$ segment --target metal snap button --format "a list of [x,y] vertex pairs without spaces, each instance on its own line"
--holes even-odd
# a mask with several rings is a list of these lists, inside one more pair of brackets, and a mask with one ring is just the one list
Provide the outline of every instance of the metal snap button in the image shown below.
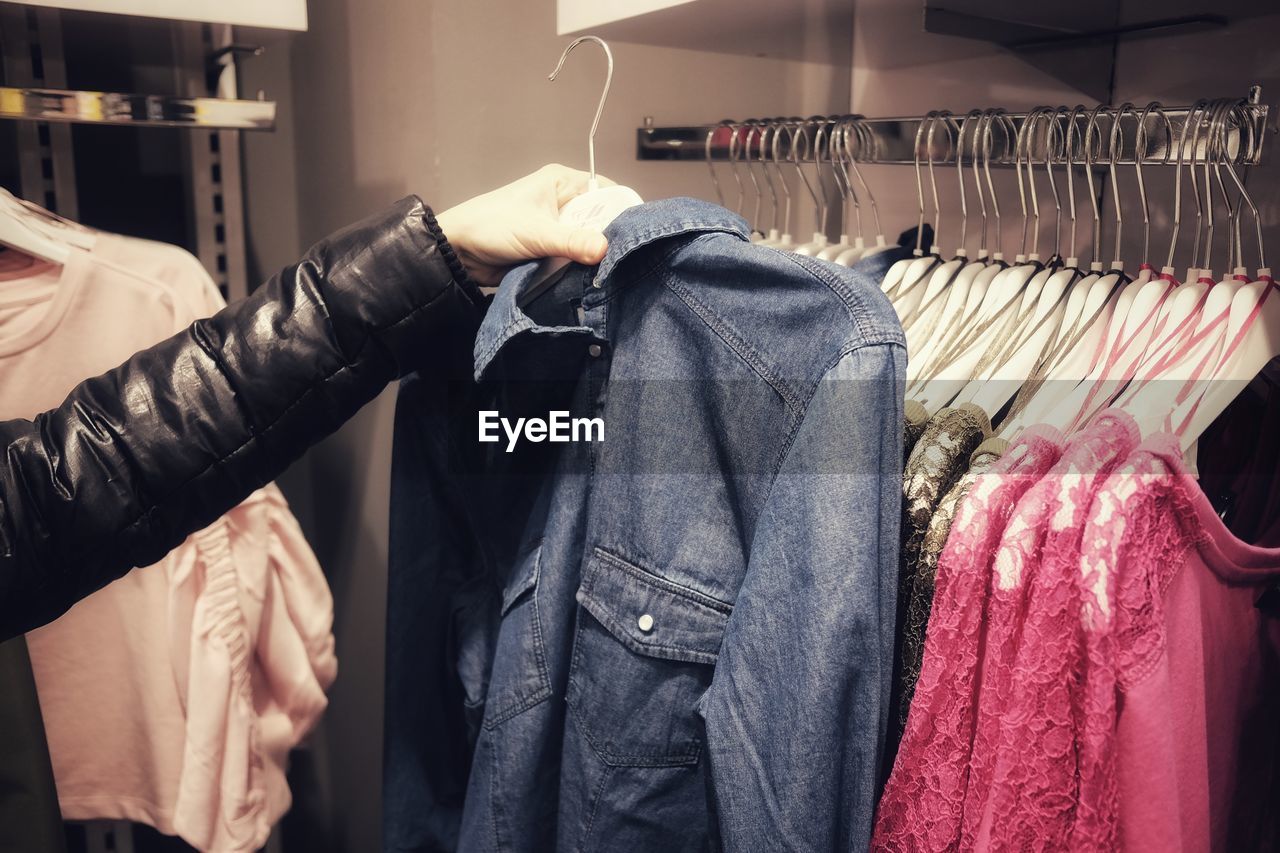
[[637,621],[638,626],[641,631],[647,633],[653,630],[654,624],[654,619],[651,615],[646,613],[640,616]]
[[588,349],[588,351],[591,357],[600,357],[603,351],[602,347],[598,344],[591,344]]

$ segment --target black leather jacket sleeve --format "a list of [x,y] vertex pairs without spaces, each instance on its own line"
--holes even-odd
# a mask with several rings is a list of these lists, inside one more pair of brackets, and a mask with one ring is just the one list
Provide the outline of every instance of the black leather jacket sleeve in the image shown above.
[[468,361],[483,303],[425,204],[414,197],[325,239],[243,301],[134,356],[118,368],[78,385],[60,407],[34,419],[0,422],[0,640],[52,621],[79,600],[137,566],[147,566],[275,477],[314,443],[333,432],[391,381],[415,369],[455,369]]

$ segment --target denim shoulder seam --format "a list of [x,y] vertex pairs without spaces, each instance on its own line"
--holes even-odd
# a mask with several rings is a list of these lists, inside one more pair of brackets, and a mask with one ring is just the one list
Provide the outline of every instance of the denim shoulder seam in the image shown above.
[[834,367],[845,358],[855,352],[871,348],[883,348],[887,350],[905,347],[894,341],[886,342],[855,342],[842,347],[839,352],[822,367],[817,380],[808,391],[803,405],[787,433],[781,446],[777,461],[771,475],[769,488],[762,505],[767,506],[771,497],[777,478],[804,421],[808,410],[822,382]]
[[875,321],[867,307],[863,298],[857,295],[853,289],[829,273],[823,266],[807,256],[797,255],[791,252],[778,252],[789,261],[804,270],[811,276],[829,288],[836,296],[845,308],[850,318],[856,326],[862,344],[896,343],[902,340],[900,331],[884,328],[884,324]]
[[666,287],[681,301],[754,372],[779,395],[794,415],[798,415],[802,405],[798,395],[770,370],[764,360],[747,342],[740,337],[709,308],[695,297],[691,289],[659,271],[658,275]]

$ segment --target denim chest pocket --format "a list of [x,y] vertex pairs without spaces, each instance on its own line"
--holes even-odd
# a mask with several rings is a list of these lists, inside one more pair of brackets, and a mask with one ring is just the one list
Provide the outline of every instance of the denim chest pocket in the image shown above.
[[589,559],[577,597],[581,606],[566,699],[584,736],[605,764],[633,766],[672,766],[697,764],[702,747],[701,728],[695,705],[709,685],[732,606],[660,577],[597,547]]
[[542,549],[540,540],[523,552],[502,595],[501,618],[485,710],[484,727],[491,728],[547,699],[551,693],[538,602],[538,584]]

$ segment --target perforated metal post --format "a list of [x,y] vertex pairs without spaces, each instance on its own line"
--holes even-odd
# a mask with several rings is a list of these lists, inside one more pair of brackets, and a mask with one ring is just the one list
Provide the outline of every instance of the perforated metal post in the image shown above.
[[[60,15],[57,10],[0,3],[0,29],[2,33],[4,79],[9,86],[63,88],[67,85]],[[15,129],[19,167],[20,185],[16,190],[22,197],[69,219],[78,219],[75,170],[70,125],[46,122],[17,122]]]

